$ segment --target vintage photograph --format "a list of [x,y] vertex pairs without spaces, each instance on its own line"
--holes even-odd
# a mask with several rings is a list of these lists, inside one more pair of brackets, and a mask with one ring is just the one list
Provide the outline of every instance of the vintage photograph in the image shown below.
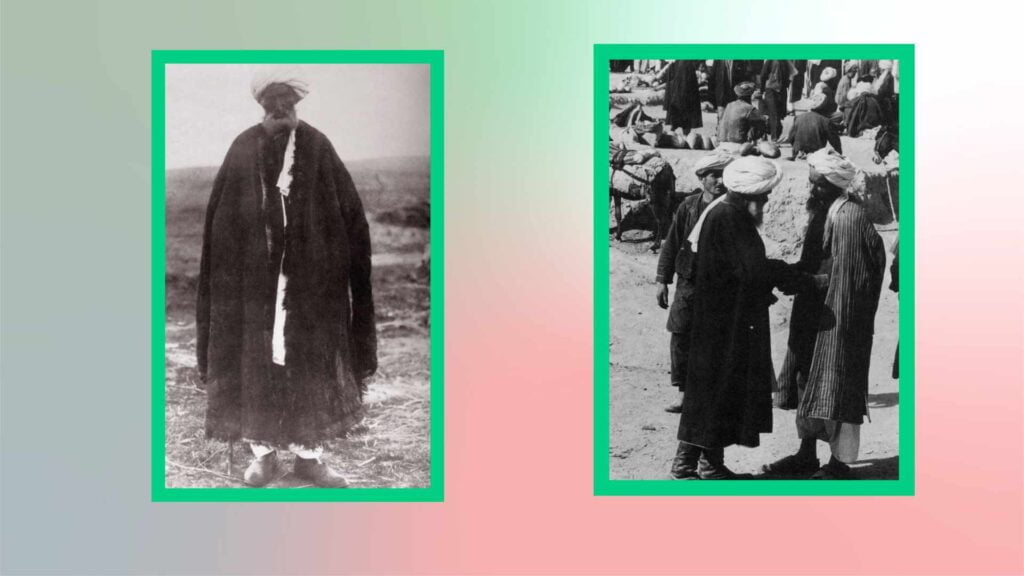
[[164,484],[166,488],[235,488],[257,492],[277,488],[427,488],[431,482],[431,430],[441,422],[432,422],[431,331],[431,228],[431,155],[431,105],[431,72],[429,64],[243,64],[168,63],[164,67],[165,256],[164,427]]
[[604,60],[608,75],[609,214],[608,257],[608,473],[610,480],[815,480],[898,479],[900,467],[899,284],[900,60]]

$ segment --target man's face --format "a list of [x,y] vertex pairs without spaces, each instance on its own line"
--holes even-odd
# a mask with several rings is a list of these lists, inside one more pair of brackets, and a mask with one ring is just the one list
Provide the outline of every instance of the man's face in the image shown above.
[[262,94],[260,103],[264,110],[265,114],[263,122],[264,127],[271,133],[292,130],[297,126],[297,116],[295,108],[299,98],[289,86],[282,84],[272,84]]
[[763,224],[763,215],[764,207],[768,200],[767,194],[763,196],[747,201],[747,209],[749,214],[752,218],[756,226],[759,227]]
[[723,183],[722,171],[708,171],[701,179],[703,191],[715,197],[719,196],[727,191]]
[[811,186],[810,193],[811,197],[815,199],[824,201],[838,195],[839,191],[823,176],[813,168],[810,168],[809,175],[809,181]]

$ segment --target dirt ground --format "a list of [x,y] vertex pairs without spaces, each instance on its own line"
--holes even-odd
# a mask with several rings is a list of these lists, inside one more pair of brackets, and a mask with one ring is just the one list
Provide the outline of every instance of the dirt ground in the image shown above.
[[[657,285],[654,281],[658,256],[650,251],[651,230],[635,229],[624,232],[622,243],[609,234],[610,258],[610,467],[612,479],[665,479],[668,475],[675,449],[679,415],[663,411],[678,395],[670,384],[669,335],[665,328],[668,313],[656,304]],[[898,338],[898,298],[889,288],[888,266],[876,318],[869,386],[869,416],[861,430],[860,460],[852,466],[858,478],[895,479],[898,474],[898,430],[899,382],[890,376]],[[762,231],[769,257],[794,262],[799,258],[806,218],[803,207],[808,191],[806,162],[785,160],[790,150],[784,145],[780,161],[786,175],[768,203]],[[798,445],[793,412],[774,409],[773,433],[762,435],[760,448],[729,447],[726,452],[726,463],[734,472],[759,475],[761,466],[793,452]],[[770,308],[773,358],[776,374],[784,360],[792,298],[776,292],[780,300]],[[703,151],[658,149],[676,170],[677,190],[693,190],[698,184],[691,167]],[[871,162],[873,139],[843,137],[844,153],[862,169],[876,172],[882,170]],[[898,232],[897,223],[889,222],[876,226],[886,245],[888,259]],[[715,113],[705,113],[703,133],[710,134],[716,127]],[[660,105],[644,107],[648,113],[658,118],[665,116]],[[830,454],[826,444],[819,442],[818,455],[823,464]],[[613,104],[628,102],[627,95],[618,94]],[[643,100],[651,99],[651,93],[642,91],[635,96]],[[792,122],[792,115],[784,123],[787,131]],[[609,227],[615,224],[609,211]]]
[[[348,163],[369,218],[373,251],[373,285],[377,315],[379,371],[369,382],[363,422],[346,436],[327,445],[324,461],[345,476],[352,487],[427,487],[430,481],[429,162],[425,157]],[[241,477],[251,457],[247,444],[234,443],[234,472],[228,473],[228,444],[204,438],[205,394],[196,369],[194,304],[205,207],[216,168],[194,168],[169,171],[167,182],[166,359],[165,393],[166,459],[165,470],[167,487],[242,487]],[[269,487],[305,487],[287,472]]]

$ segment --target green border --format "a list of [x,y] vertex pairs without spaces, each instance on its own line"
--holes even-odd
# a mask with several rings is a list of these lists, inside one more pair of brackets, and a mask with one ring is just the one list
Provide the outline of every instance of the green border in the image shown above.
[[[350,501],[373,502],[442,502],[444,498],[444,392],[444,140],[444,53],[440,50],[405,50],[387,51],[365,50],[265,51],[157,51],[152,52],[152,405],[152,501],[271,502],[320,502]],[[430,486],[426,488],[358,488],[336,489],[305,488],[287,489],[207,488],[166,488],[165,483],[164,445],[165,439],[164,419],[165,275],[165,64],[210,64],[214,63],[395,64],[426,64],[430,66],[431,130],[430,178],[431,214],[431,308],[430,312],[431,368],[431,459]]]
[[[867,45],[849,44],[822,45],[746,44],[672,45],[599,45],[594,46],[594,399],[594,494],[610,496],[718,495],[877,496],[909,496],[914,494],[915,431],[914,426],[914,224],[914,44]],[[894,59],[900,61],[900,203],[901,213],[900,256],[900,337],[899,478],[895,480],[852,480],[817,482],[797,480],[718,481],[682,482],[671,480],[610,480],[609,445],[609,248],[607,232],[607,192],[602,183],[607,180],[607,167],[609,59],[804,59],[809,56],[832,59]]]

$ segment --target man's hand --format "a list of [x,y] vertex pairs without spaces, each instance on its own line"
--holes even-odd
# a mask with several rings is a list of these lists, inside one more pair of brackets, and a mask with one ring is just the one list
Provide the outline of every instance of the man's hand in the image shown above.
[[814,283],[817,290],[822,291],[826,291],[829,286],[830,278],[829,274],[818,274],[813,276]]
[[657,302],[659,306],[663,309],[667,309],[669,307],[668,302],[669,289],[667,284],[660,284],[657,294]]

